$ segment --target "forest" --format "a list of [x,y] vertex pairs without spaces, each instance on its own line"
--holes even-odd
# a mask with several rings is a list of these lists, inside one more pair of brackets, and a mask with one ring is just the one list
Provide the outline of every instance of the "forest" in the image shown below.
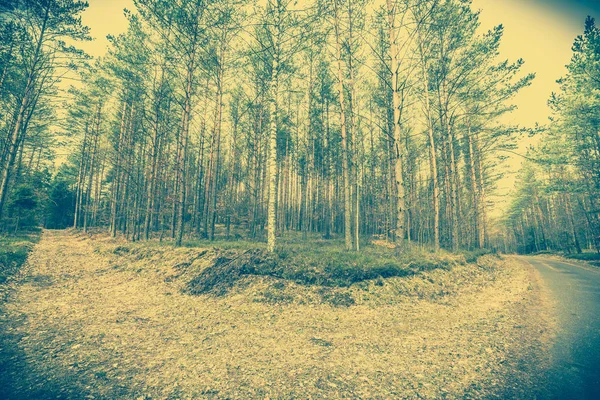
[[560,91],[552,95],[548,102],[552,112],[552,117],[542,136],[539,145],[529,151],[523,167],[518,176],[516,193],[506,216],[506,226],[515,249],[522,253],[549,251],[560,251],[568,253],[581,253],[586,250],[600,251],[600,191],[600,138],[599,134],[600,112],[600,98],[598,90],[600,79],[600,31],[593,18],[587,17],[583,35],[577,37],[573,45],[573,57],[567,66],[568,74],[559,80]]
[[[600,31],[589,17],[583,35],[576,39],[567,75],[560,79],[560,91],[548,99],[554,115],[548,124],[534,129],[505,123],[514,106],[512,99],[536,77],[523,71],[524,60],[505,60],[499,54],[504,26],[482,27],[469,0],[304,1],[274,0],[134,0],[135,9],[125,11],[129,24],[127,32],[109,37],[110,46],[105,57],[95,59],[77,48],[77,42],[91,40],[89,29],[80,22],[88,3],[77,0],[11,0],[0,5],[0,222],[4,233],[39,226],[54,229],[73,227],[84,232],[102,230],[130,241],[165,240],[180,245],[187,239],[264,241],[271,252],[288,233],[300,233],[302,240],[339,238],[347,251],[358,251],[371,238],[387,241],[401,252],[413,246],[451,251],[485,249],[524,253],[554,250],[577,252],[599,248],[600,143],[598,139],[600,63]],[[508,211],[500,218],[490,218],[499,180],[505,177],[506,164],[524,136],[540,136],[540,144],[528,151]]]
[[[0,0],[0,399],[321,399],[600,398],[600,62],[600,28],[589,14],[600,10],[593,1],[363,0],[89,0]],[[537,99],[543,115],[524,115],[536,109],[523,99]],[[99,40],[100,28],[116,29]],[[89,50],[100,41],[104,53]]]

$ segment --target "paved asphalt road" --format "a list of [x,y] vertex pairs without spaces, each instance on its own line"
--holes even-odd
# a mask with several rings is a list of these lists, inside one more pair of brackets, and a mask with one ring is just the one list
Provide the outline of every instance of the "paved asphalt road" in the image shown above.
[[546,376],[543,392],[537,398],[560,399],[587,399],[600,400],[600,268],[586,266],[578,263],[528,257],[524,259],[539,271],[555,298],[559,325],[556,341],[552,350],[553,366]]

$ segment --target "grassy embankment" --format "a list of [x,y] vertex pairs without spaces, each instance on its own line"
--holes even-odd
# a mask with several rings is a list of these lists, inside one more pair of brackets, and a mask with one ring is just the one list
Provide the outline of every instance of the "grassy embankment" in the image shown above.
[[565,254],[564,257],[570,259],[582,261],[584,261],[595,266],[600,267],[600,253],[594,252],[583,252],[583,253],[576,254],[578,253],[569,254]]
[[[466,283],[473,283],[479,280],[485,286],[484,276],[490,273],[490,259],[477,266],[477,261],[487,251],[463,252],[456,254],[444,251],[436,252],[416,246],[400,253],[385,241],[375,241],[364,243],[359,253],[344,251],[343,240],[327,240],[311,235],[306,241],[298,234],[288,234],[280,240],[279,247],[275,254],[268,254],[263,243],[242,240],[226,241],[187,240],[181,249],[174,248],[171,242],[154,241],[135,243],[109,240],[105,238],[101,242],[110,245],[95,247],[102,253],[112,253],[117,264],[132,264],[140,268],[151,267],[156,264],[173,266],[172,271],[166,280],[182,282],[182,291],[195,295],[205,294],[224,295],[239,286],[245,287],[260,280],[266,287],[259,294],[260,301],[279,303],[314,301],[340,306],[349,306],[354,304],[368,292],[372,300],[394,301],[394,295],[415,295],[419,297],[439,298],[460,291]],[[391,284],[392,288],[383,288],[385,283]]]
[[562,258],[573,260],[582,261],[594,266],[600,267],[600,253],[590,250],[586,250],[581,253],[570,253],[550,251],[541,251],[533,254],[542,256],[546,255],[564,257]]
[[19,271],[20,268],[26,260],[29,253],[35,244],[39,241],[40,233],[36,231],[31,232],[25,232],[14,235],[0,235],[0,285],[3,284]]

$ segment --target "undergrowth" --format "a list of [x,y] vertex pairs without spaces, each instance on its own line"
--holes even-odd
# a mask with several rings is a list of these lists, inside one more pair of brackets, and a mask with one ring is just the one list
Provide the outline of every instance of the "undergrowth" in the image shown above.
[[557,251],[549,250],[543,250],[531,254],[536,255],[546,255],[555,256],[557,255],[569,259],[581,261],[584,261],[592,265],[600,266],[600,253],[592,251],[584,251],[581,253],[569,253]]
[[565,254],[564,256],[567,258],[585,261],[600,261],[600,253],[594,252],[582,252],[584,253],[579,253]]
[[143,264],[170,263],[174,271],[165,279],[169,281],[177,280],[183,285],[180,289],[192,295],[209,294],[220,296],[227,295],[234,286],[249,282],[247,278],[263,278],[265,285],[260,301],[272,303],[289,303],[295,294],[294,290],[288,290],[291,284],[303,286],[323,302],[338,306],[352,305],[354,300],[348,291],[355,286],[367,290],[385,285],[389,278],[408,278],[424,276],[424,285],[432,286],[431,291],[443,293],[454,283],[431,281],[430,272],[452,271],[455,267],[470,265],[477,269],[485,267],[476,265],[479,258],[490,252],[484,250],[453,253],[442,250],[436,252],[429,248],[412,245],[400,252],[384,241],[363,241],[360,252],[347,252],[342,239],[323,239],[315,234],[303,239],[301,234],[289,233],[278,239],[279,246],[274,253],[267,253],[265,243],[248,240],[186,240],[181,248],[175,248],[172,241],[153,241],[134,243],[119,241],[110,247],[109,253],[129,259],[143,269]]
[[[184,243],[186,248],[212,248],[217,250],[217,255],[211,264],[207,267],[188,284],[189,290],[192,294],[211,293],[223,294],[243,276],[264,276],[293,282],[300,285],[339,288],[346,288],[365,281],[380,281],[387,278],[406,277],[438,269],[449,269],[456,265],[475,262],[478,257],[487,253],[482,251],[455,254],[444,251],[435,252],[415,246],[399,253],[395,249],[372,243],[364,243],[360,252],[351,252],[345,251],[343,240],[326,240],[315,236],[303,241],[300,235],[289,234],[279,240],[279,246],[274,254],[267,253],[263,243],[242,240],[232,241],[221,241],[191,240]],[[114,250],[119,253],[126,251],[120,247]],[[160,242],[152,242],[152,246],[161,246]],[[171,246],[170,242],[165,242],[161,245]]]
[[594,252],[582,252],[584,253],[579,253],[565,254],[564,257],[575,260],[588,262],[587,263],[597,267],[600,267],[600,253]]

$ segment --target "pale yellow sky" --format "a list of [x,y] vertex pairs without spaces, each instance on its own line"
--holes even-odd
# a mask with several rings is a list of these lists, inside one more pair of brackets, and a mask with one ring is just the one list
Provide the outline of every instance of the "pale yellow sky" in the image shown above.
[[126,31],[128,23],[122,10],[126,8],[133,11],[135,7],[132,0],[88,0],[89,7],[83,15],[82,20],[83,24],[89,26],[91,30],[91,34],[95,39],[91,42],[84,43],[79,46],[90,54],[96,57],[104,55],[108,45],[107,35],[111,34],[115,35]]
[[571,55],[571,47],[575,37],[583,32],[584,21],[587,15],[594,15],[595,11],[584,5],[572,4],[568,11],[542,0],[473,0],[474,8],[481,9],[481,19],[482,27],[490,27],[502,23],[506,29],[501,48],[502,55],[511,59],[523,58],[526,63],[524,68],[528,72],[535,72],[537,76],[531,87],[525,89],[518,95],[516,102],[519,108],[509,120],[527,126],[532,126],[537,122],[546,124],[549,113],[546,102],[552,92],[558,89],[556,80],[566,73],[565,65],[569,62]]

